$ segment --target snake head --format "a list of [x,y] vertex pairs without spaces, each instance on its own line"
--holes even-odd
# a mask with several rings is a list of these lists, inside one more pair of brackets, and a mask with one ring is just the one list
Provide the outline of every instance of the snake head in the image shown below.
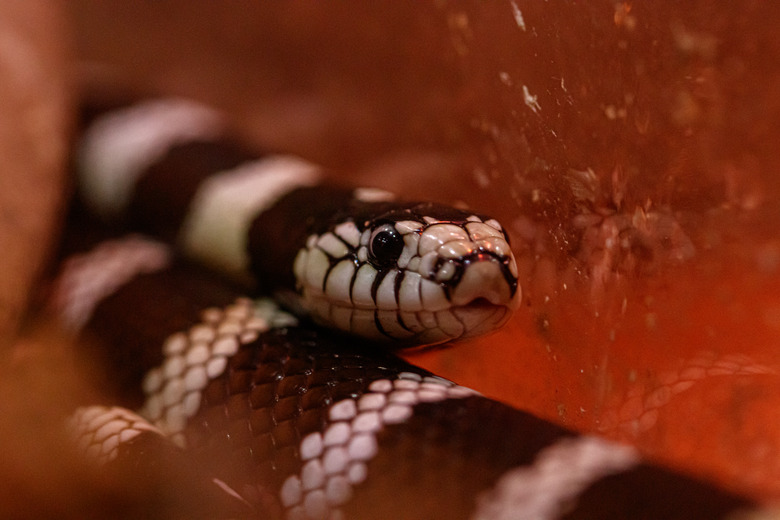
[[517,278],[517,267],[505,230],[495,219],[432,203],[375,203],[364,207],[323,232],[310,235],[305,247],[298,252],[293,266],[297,287],[304,306],[318,322],[367,338],[400,342],[402,346],[428,345],[490,333],[505,323],[519,303],[521,294]]

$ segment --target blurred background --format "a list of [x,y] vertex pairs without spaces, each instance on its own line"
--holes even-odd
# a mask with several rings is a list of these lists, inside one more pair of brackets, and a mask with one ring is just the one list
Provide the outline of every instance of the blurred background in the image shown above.
[[409,360],[483,393],[567,426],[635,444],[649,457],[766,501],[780,498],[780,180],[780,32],[780,4],[758,1],[544,2],[528,0],[400,2],[221,2],[182,0],[159,2],[14,0],[0,3],[0,333],[7,376],[0,385],[7,398],[0,450],[15,484],[0,492],[0,503],[34,495],[42,477],[55,489],[67,490],[68,480],[47,465],[46,428],[84,388],[78,375],[91,367],[73,365],[63,340],[27,312],[52,254],[71,187],[67,174],[68,146],[75,130],[78,100],[166,94],[190,96],[226,111],[240,133],[257,147],[292,152],[325,165],[339,180],[388,188],[408,197],[468,205],[495,215],[508,228],[520,263],[524,305],[506,328],[495,335],[438,350],[407,355]]

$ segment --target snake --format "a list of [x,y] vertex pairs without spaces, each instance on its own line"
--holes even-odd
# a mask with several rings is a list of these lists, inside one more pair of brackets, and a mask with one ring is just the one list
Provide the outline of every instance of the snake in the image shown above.
[[504,324],[522,296],[517,283],[517,267],[506,232],[496,220],[468,211],[422,202],[395,201],[390,193],[375,189],[352,189],[325,185],[321,169],[296,157],[270,154],[256,158],[232,143],[217,115],[206,108],[186,101],[166,100],[146,104],[100,118],[84,133],[79,160],[84,199],[100,216],[127,215],[139,229],[178,243],[186,255],[236,278],[251,278],[257,291],[271,294],[304,311],[314,319],[354,335],[406,345],[428,345],[483,334]]
[[[77,152],[79,195],[88,214],[74,217],[60,272],[52,284],[51,309],[101,368],[102,401],[83,404],[68,421],[76,449],[104,471],[153,480],[181,500],[176,516],[191,518],[352,519],[372,518],[451,519],[742,518],[761,507],[739,495],[646,461],[631,447],[573,431],[479,394],[401,359],[395,351],[441,344],[492,332],[507,321],[523,297],[508,234],[498,221],[481,213],[427,202],[407,202],[381,190],[327,185],[324,170],[294,156],[250,153],[229,131],[222,115],[190,100],[161,99],[109,111],[89,120]],[[162,462],[176,468],[174,479],[160,478]]]

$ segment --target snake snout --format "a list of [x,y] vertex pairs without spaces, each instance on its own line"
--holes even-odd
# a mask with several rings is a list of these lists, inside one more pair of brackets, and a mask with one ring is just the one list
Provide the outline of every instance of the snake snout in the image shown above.
[[475,302],[484,301],[497,306],[515,307],[519,299],[519,292],[516,277],[508,265],[514,265],[514,257],[503,259],[483,253],[478,253],[464,263],[462,276],[456,286],[452,289],[451,296],[452,303],[457,306],[464,306]]

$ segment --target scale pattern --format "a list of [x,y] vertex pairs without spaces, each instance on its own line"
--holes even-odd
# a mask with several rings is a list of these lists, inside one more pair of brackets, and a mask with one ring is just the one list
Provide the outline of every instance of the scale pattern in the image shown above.
[[68,427],[74,435],[78,450],[83,453],[85,457],[96,460],[100,464],[105,464],[117,458],[120,446],[127,444],[143,434],[152,434],[158,436],[163,436],[162,432],[150,425],[146,419],[124,408],[113,406],[94,405],[79,408],[72,414]]
[[263,314],[264,306],[258,305],[257,311],[249,298],[240,298],[224,309],[208,308],[202,312],[202,322],[192,326],[188,331],[175,333],[166,339],[162,348],[165,359],[162,365],[149,371],[144,378],[142,385],[146,400],[140,412],[181,446],[187,445],[182,433],[188,421],[199,409],[202,393],[210,381],[222,375],[230,358],[237,353],[240,346],[256,341],[259,333],[267,331],[274,324],[296,322],[293,317],[276,309]]
[[[290,517],[296,517],[296,506],[305,501],[300,493],[325,492],[326,485],[324,468],[317,455],[327,456],[335,480],[331,479],[332,503],[337,504],[346,491],[333,489],[343,483],[338,477],[352,477],[352,485],[365,477],[365,461],[372,457],[376,449],[373,433],[381,427],[375,409],[369,413],[357,413],[367,396],[384,396],[381,387],[394,381],[402,388],[427,378],[426,384],[437,389],[400,390],[387,398],[393,401],[385,410],[388,423],[401,421],[410,415],[414,399],[455,398],[473,393],[392,358],[378,364],[360,352],[337,347],[328,339],[301,329],[271,330],[252,344],[244,346],[231,358],[223,375],[210,383],[203,393],[203,404],[186,432],[189,446],[204,459],[221,458],[229,469],[221,477],[247,497],[258,499],[258,488],[279,490],[282,508],[291,508]],[[315,493],[308,500],[310,512],[319,509]],[[327,438],[330,448],[317,454],[316,446]]]

